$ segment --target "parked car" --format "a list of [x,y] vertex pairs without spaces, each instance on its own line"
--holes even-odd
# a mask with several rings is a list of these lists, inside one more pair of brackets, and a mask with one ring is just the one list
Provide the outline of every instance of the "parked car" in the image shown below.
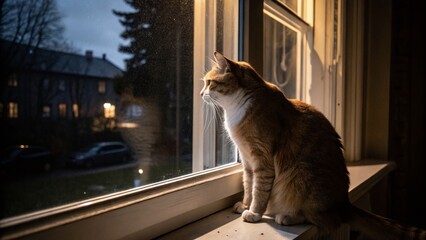
[[52,163],[54,158],[51,152],[47,149],[43,147],[31,145],[15,145],[2,150],[0,153],[0,175],[3,176],[19,175],[19,174],[39,172],[48,171],[52,169]]
[[121,142],[99,142],[95,143],[86,149],[80,152],[76,152],[72,154],[68,162],[68,166],[72,166],[87,167],[107,165],[117,163],[123,163],[129,161],[130,157],[130,151],[127,145]]

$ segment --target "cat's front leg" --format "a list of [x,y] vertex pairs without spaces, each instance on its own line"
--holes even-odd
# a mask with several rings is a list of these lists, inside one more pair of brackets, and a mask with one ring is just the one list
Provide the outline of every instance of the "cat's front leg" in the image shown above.
[[243,219],[248,222],[256,222],[260,221],[267,207],[271,190],[273,185],[274,177],[274,173],[263,169],[259,169],[253,172],[252,199],[251,204],[249,209],[244,211],[242,214]]
[[243,178],[244,194],[243,201],[238,202],[234,204],[233,208],[233,212],[241,214],[242,213],[249,208],[252,201],[252,198],[253,174],[252,170],[245,167],[244,166],[243,173]]

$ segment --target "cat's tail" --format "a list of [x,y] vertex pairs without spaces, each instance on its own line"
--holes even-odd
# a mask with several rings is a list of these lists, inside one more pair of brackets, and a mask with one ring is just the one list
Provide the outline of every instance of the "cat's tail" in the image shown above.
[[393,239],[398,240],[402,239],[411,240],[422,240],[422,239],[426,240],[426,231],[417,228],[404,226],[400,224],[393,220],[389,219],[370,213],[359,208],[355,206],[351,205],[348,212],[346,222],[353,228],[362,232],[372,239],[376,239],[391,240]]

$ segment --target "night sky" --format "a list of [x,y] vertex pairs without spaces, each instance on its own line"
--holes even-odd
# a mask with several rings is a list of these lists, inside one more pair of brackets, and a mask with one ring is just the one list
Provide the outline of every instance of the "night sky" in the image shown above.
[[84,1],[66,0],[57,0],[58,9],[63,16],[62,21],[65,27],[64,36],[81,55],[87,50],[92,50],[95,57],[100,57],[105,53],[108,59],[120,68],[124,70],[124,59],[128,56],[118,51],[119,44],[128,45],[120,36],[124,29],[119,22],[119,18],[112,13],[113,9],[121,11],[132,11],[132,8],[126,4],[123,0],[88,0]]

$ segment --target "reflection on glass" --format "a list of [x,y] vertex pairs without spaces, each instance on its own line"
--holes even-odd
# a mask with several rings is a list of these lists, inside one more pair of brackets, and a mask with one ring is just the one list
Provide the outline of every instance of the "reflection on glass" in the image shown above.
[[264,78],[278,85],[284,92],[288,98],[297,98],[297,33],[289,28],[273,19],[265,14],[264,17]]
[[[0,100],[3,107],[0,122],[1,137],[0,142],[0,201],[8,206],[0,211],[0,219],[152,183],[192,172],[193,56],[193,22],[194,10],[193,1],[187,0],[173,1],[124,1],[112,0],[102,6],[90,6],[91,2],[84,1],[48,0],[44,1],[28,0],[5,0],[1,10],[7,20],[0,29],[0,79],[12,79],[8,81],[0,81]],[[71,40],[72,24],[64,28],[63,22],[80,22],[77,32],[84,33]],[[17,17],[26,14],[29,26],[34,27],[26,32]],[[125,61],[102,54],[104,50],[112,51],[111,56],[124,56]],[[114,34],[120,41],[108,45]],[[93,50],[85,50],[92,46],[109,46]],[[84,45],[85,40],[96,43]],[[112,31],[114,23],[118,31]],[[99,34],[110,34],[106,38]],[[33,37],[30,30],[36,33]]]

